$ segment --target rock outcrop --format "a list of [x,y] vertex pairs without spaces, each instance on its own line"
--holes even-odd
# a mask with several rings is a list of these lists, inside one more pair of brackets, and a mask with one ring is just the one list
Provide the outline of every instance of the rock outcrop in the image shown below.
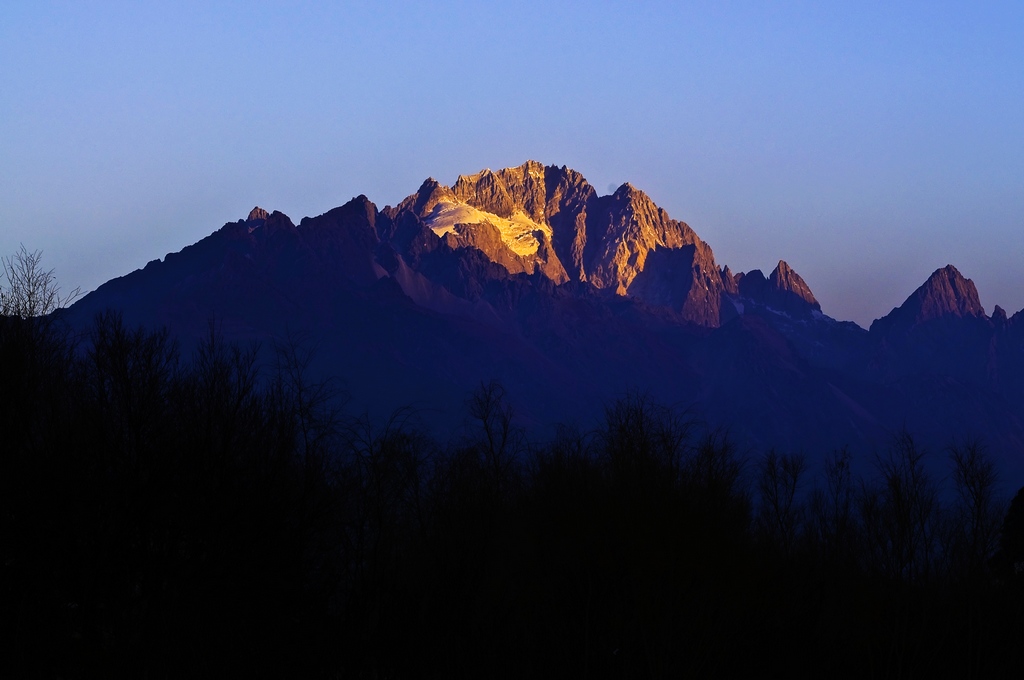
[[251,222],[259,220],[266,220],[270,214],[266,210],[256,205],[249,213],[246,221]]
[[737,280],[735,276],[727,265],[720,270],[720,276],[722,281],[723,291],[727,294],[735,296],[739,294],[739,290]]

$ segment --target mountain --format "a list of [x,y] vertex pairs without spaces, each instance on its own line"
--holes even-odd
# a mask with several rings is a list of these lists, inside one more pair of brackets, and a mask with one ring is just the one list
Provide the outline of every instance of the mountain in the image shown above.
[[950,264],[935,271],[900,307],[896,308],[887,316],[872,323],[872,331],[888,334],[897,333],[907,333],[916,327],[934,322],[945,322],[968,318],[983,319],[987,317],[981,305],[976,287],[972,281],[963,277],[959,271]]
[[990,318],[984,311],[975,285],[950,264],[935,271],[902,305],[871,325],[870,334],[874,339],[869,368],[879,379],[902,380],[924,375],[940,376],[995,392],[1017,405],[1024,403],[1024,315],[1019,313],[1010,318],[996,305]]
[[704,326],[718,326],[724,286],[711,250],[687,224],[672,219],[644,193],[627,183],[609,196],[600,196],[578,172],[528,161],[519,167],[460,176],[450,189],[431,178],[389,214],[396,219],[409,212],[453,249],[472,247],[481,251],[512,274],[539,272],[555,283],[587,283],[596,288],[645,300],[655,305],[672,307],[688,320]]
[[593,425],[605,405],[630,389],[647,390],[652,398],[684,408],[711,425],[727,427],[744,450],[755,452],[773,448],[823,454],[847,445],[867,459],[905,426],[937,453],[956,436],[984,436],[1007,470],[1024,471],[1024,314],[986,316],[973,283],[950,266],[938,270],[903,305],[865,329],[827,317],[805,280],[783,260],[766,278],[760,270],[733,274],[687,224],[672,218],[642,191],[627,183],[603,197],[575,170],[529,161],[518,167],[461,176],[449,187],[430,177],[400,204],[380,209],[364,195],[297,225],[283,213],[256,208],[193,245],[102,286],[65,312],[68,323],[86,330],[97,311],[118,308],[130,324],[170,328],[186,351],[214,325],[227,339],[270,344],[298,336],[317,349],[310,371],[340,377],[355,407],[382,418],[399,406],[412,405],[431,428],[450,433],[460,425],[465,397],[482,381],[497,379],[503,383],[523,425],[538,432],[559,421]]

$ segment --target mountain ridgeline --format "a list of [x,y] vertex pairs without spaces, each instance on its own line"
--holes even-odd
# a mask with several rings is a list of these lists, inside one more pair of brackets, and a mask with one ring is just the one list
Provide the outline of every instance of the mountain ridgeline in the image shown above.
[[118,309],[128,323],[169,328],[184,341],[204,337],[211,319],[228,339],[258,341],[298,335],[319,348],[310,370],[341,377],[356,406],[381,416],[408,404],[440,430],[457,426],[462,401],[481,381],[500,380],[523,425],[537,429],[558,422],[592,423],[596,408],[631,389],[642,389],[661,402],[680,405],[711,425],[726,427],[745,448],[828,452],[842,446],[869,453],[897,431],[910,430],[937,452],[958,436],[984,439],[1010,475],[1024,474],[1024,314],[984,313],[973,283],[950,265],[938,270],[898,308],[865,329],[826,316],[808,285],[784,260],[767,276],[757,270],[735,274],[717,263],[711,248],[686,223],[673,219],[642,191],[627,183],[603,197],[575,170],[530,161],[518,167],[460,176],[451,187],[430,178],[398,205],[380,209],[364,196],[297,225],[286,215],[257,208],[195,244],[100,287],[65,313],[72,325],[85,329],[98,311]]

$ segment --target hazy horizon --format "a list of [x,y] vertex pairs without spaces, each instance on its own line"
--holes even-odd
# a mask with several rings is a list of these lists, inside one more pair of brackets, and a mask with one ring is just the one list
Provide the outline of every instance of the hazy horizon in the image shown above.
[[379,206],[398,203],[430,175],[449,185],[461,174],[518,165],[528,159],[575,168],[602,194],[628,180],[676,218],[690,224],[732,271],[770,270],[783,258],[806,280],[828,315],[866,325],[898,305],[936,269],[950,263],[975,282],[987,313],[1000,304],[1010,315],[1024,307],[1019,260],[1024,248],[1024,159],[1022,6],[1008,3],[985,6],[786,3],[758,6],[711,3],[573,4],[556,8],[531,2],[497,8],[455,3],[419,5],[226,3],[141,7],[128,3],[65,6],[7,5],[0,13],[0,206],[8,223],[0,234],[0,256],[39,248],[65,290],[80,286],[84,292],[195,242],[228,221],[243,218],[254,205],[280,210],[298,222],[364,194]]

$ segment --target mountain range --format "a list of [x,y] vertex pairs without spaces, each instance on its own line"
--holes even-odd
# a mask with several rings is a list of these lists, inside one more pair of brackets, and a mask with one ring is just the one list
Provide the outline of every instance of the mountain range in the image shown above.
[[132,325],[169,328],[186,349],[213,326],[228,339],[267,343],[286,338],[316,348],[308,370],[319,376],[338,376],[350,397],[350,407],[382,418],[401,406],[411,406],[427,426],[439,432],[454,432],[463,417],[465,398],[483,381],[500,380],[524,428],[540,431],[556,423],[593,424],[606,404],[632,389],[728,430],[733,441],[748,451],[781,450],[823,455],[844,445],[865,460],[905,429],[937,458],[952,441],[974,438],[984,442],[1008,478],[1024,479],[1024,313],[984,312],[973,282],[950,265],[937,269],[902,305],[865,328],[827,316],[804,279],[782,260],[767,277],[759,270],[736,273],[716,262],[712,249],[686,223],[673,219],[641,190],[627,183],[603,197],[575,170],[530,161],[518,167],[461,176],[450,187],[430,178],[400,204],[380,209],[364,195],[297,225],[285,214],[259,208],[176,253],[106,283],[64,312],[71,326],[86,330],[96,313],[113,307]]

